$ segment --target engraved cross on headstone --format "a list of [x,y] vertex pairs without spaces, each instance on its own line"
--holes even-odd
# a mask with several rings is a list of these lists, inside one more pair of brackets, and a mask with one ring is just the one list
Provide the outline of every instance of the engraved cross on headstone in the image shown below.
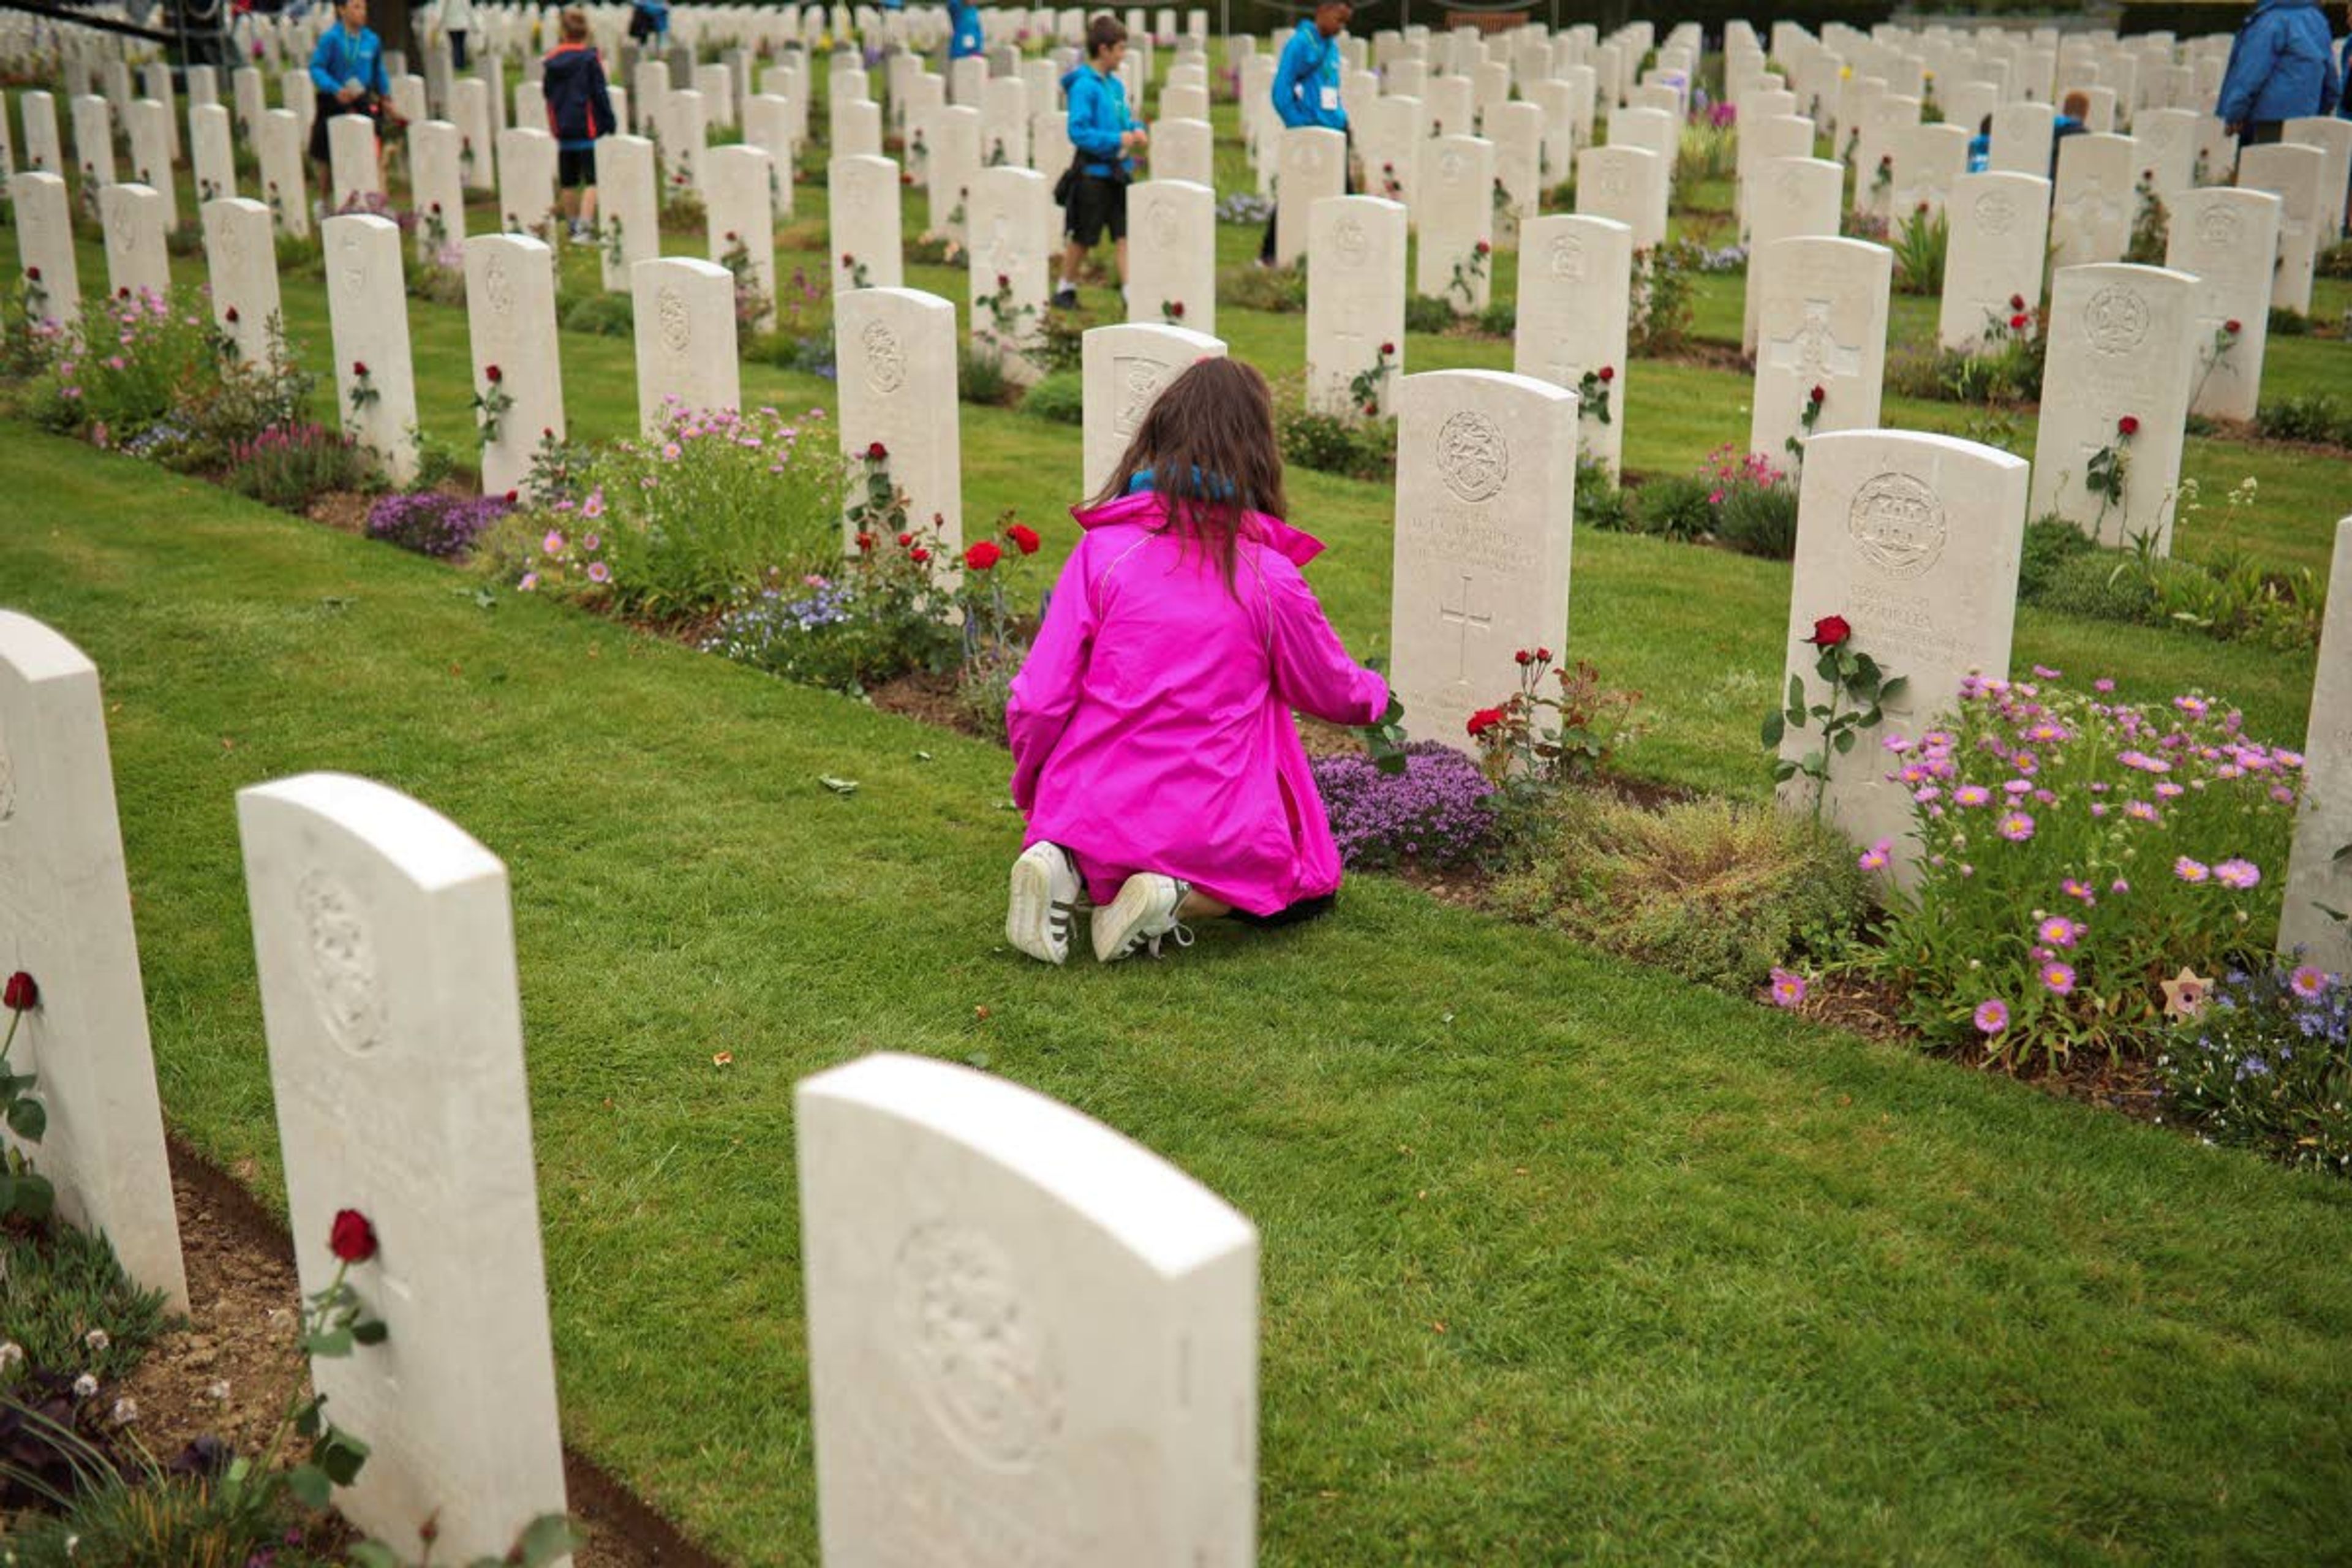
[[1839,344],[1830,322],[1832,301],[1810,299],[1803,303],[1801,322],[1789,337],[1769,342],[1768,361],[1774,369],[1843,376],[1859,375],[1862,364],[1861,349]]
[[1473,574],[1465,572],[1461,575],[1462,590],[1459,608],[1449,608],[1441,602],[1439,613],[1443,621],[1459,625],[1461,631],[1457,653],[1456,685],[1467,685],[1467,639],[1474,626],[1483,632],[1491,630],[1493,620],[1491,613],[1481,615],[1471,612]]

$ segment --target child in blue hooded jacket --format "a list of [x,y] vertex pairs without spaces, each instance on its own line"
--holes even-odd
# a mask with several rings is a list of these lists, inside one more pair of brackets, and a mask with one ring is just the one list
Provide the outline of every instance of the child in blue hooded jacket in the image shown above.
[[1087,256],[1108,229],[1114,241],[1122,286],[1128,276],[1127,188],[1133,173],[1132,154],[1147,146],[1148,135],[1130,115],[1120,69],[1129,36],[1123,25],[1106,13],[1094,16],[1087,30],[1087,61],[1061,79],[1067,100],[1067,133],[1074,150],[1073,179],[1066,216],[1066,247],[1053,303],[1057,308],[1073,308],[1077,304],[1076,281]]
[[2244,146],[2278,142],[2286,119],[2326,114],[2336,102],[2339,84],[2329,24],[2317,0],[2258,0],[2234,41],[2216,104],[2216,114]]
[[950,0],[948,9],[951,28],[950,59],[981,57],[985,49],[984,35],[978,5],[971,0]]
[[[1310,17],[1301,21],[1286,42],[1277,61],[1271,94],[1274,109],[1286,128],[1318,127],[1349,132],[1349,120],[1340,100],[1340,58],[1339,40],[1348,30],[1354,8],[1349,0],[1322,0]],[[1270,215],[1258,258],[1261,266],[1271,266],[1276,247],[1277,216]],[[1343,189],[1353,195],[1355,187],[1351,173],[1343,176]]]

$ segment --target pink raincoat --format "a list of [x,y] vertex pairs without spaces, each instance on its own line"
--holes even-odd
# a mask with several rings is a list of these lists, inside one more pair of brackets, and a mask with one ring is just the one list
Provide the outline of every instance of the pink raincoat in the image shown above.
[[1299,571],[1323,545],[1267,514],[1247,512],[1232,590],[1197,542],[1160,531],[1166,501],[1148,490],[1074,515],[1085,532],[1061,574],[1037,639],[1011,689],[1007,713],[1014,801],[1029,818],[1025,845],[1047,839],[1076,853],[1095,902],[1108,903],[1129,871],[1150,870],[1179,878],[1238,910],[1262,915],[1338,889],[1341,864],[1291,715],[1294,708],[1336,724],[1373,723],[1390,701],[1385,679],[1351,661]]

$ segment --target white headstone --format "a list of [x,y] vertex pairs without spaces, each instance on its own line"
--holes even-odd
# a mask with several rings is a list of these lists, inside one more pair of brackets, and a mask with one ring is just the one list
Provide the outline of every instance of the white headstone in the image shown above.
[[1580,455],[1617,481],[1622,468],[1624,401],[1630,369],[1627,347],[1633,244],[1631,228],[1612,219],[1557,214],[1531,220],[1522,231],[1513,368],[1517,374],[1581,394],[1586,375],[1592,375],[1596,396],[1580,399]]
[[511,403],[495,420],[495,438],[490,438],[492,421],[486,411],[476,416],[483,436],[481,466],[484,493],[494,496],[522,488],[543,439],[562,439],[566,430],[556,321],[553,257],[546,244],[526,236],[488,235],[469,237],[464,244],[473,386],[478,396],[494,402],[501,395]]
[[982,166],[979,150],[980,119],[978,110],[965,106],[942,106],[915,112],[910,121],[911,132],[920,136],[931,231],[964,244],[970,233],[970,208],[972,180]]
[[1277,266],[1295,266],[1306,253],[1309,216],[1315,202],[1345,194],[1347,168],[1347,140],[1344,133],[1321,126],[1286,128],[1279,140],[1278,188],[1275,261]]
[[372,1446],[357,1483],[334,1500],[345,1518],[407,1559],[427,1550],[419,1526],[436,1521],[439,1549],[461,1560],[503,1552],[534,1516],[564,1510],[565,1498],[508,885],[502,864],[446,818],[380,784],[341,774],[312,773],[239,791],[238,816],[298,1273],[305,1293],[323,1289],[339,1268],[327,1243],[336,1213],[354,1209],[370,1222],[381,1250],[350,1270],[349,1282],[389,1335],[345,1359],[314,1359],[311,1376],[331,1420]]
[[552,243],[561,216],[557,198],[558,145],[551,132],[530,126],[517,126],[499,132],[496,139],[500,219],[499,228],[503,232],[531,235]]
[[648,435],[663,427],[672,411],[735,410],[740,405],[734,275],[720,264],[688,257],[639,261],[632,271],[635,338],[640,426]]
[[105,1233],[126,1273],[183,1311],[188,1301],[155,1080],[98,671],[78,648],[42,623],[0,608],[0,973],[29,973],[39,991],[39,1005],[23,1015],[6,1067],[38,1078],[32,1092],[47,1111],[47,1126],[32,1145],[0,1134],[53,1184],[58,1213],[71,1225]]
[[956,313],[950,302],[920,291],[877,286],[839,294],[835,301],[840,437],[845,457],[856,461],[877,441],[887,449],[891,481],[907,494],[909,520],[920,528],[937,521],[948,542],[959,545],[961,539]]
[[1665,171],[1656,154],[1627,144],[1587,148],[1579,153],[1575,199],[1577,214],[1611,219],[1632,228],[1636,249],[1646,251],[1663,243],[1665,236]]
[[2327,156],[2321,185],[2322,205],[2318,223],[2322,234],[2338,237],[2345,227],[2347,180],[2352,180],[2352,121],[2332,115],[2290,118],[2282,126],[2284,142],[2319,147]]
[[876,155],[833,159],[828,165],[828,213],[835,295],[865,287],[898,288],[903,280],[903,267],[899,173],[897,163]]
[[1803,445],[1805,411],[1817,405],[1812,432],[1874,428],[1879,426],[1893,256],[1885,247],[1853,239],[1809,237],[1781,240],[1751,256],[1751,287],[1759,290],[1759,341],[1752,402],[1750,452],[1783,467],[1793,467],[1790,443]]
[[1056,239],[1048,179],[1033,170],[1001,167],[982,169],[973,179],[969,259],[971,338],[974,352],[997,360],[1015,384],[1026,384],[1040,374],[1034,357],[1048,300],[1049,259]]
[[29,169],[14,176],[9,186],[28,313],[36,321],[49,321],[68,329],[79,323],[82,313],[68,185],[60,174]]
[[1422,150],[1425,141],[1423,107],[1417,98],[1387,95],[1373,102],[1354,129],[1365,172],[1365,194],[1411,205],[1415,189]]
[[53,97],[47,91],[30,90],[20,95],[17,101],[24,128],[26,166],[29,170],[63,175],[68,170],[60,142]]
[[250,199],[226,197],[205,204],[201,212],[215,323],[235,346],[241,363],[256,366],[269,365],[273,357],[272,323],[281,314],[274,230],[268,206]]
[[793,174],[797,142],[792,129],[791,104],[787,100],[771,95],[756,95],[744,100],[744,144],[758,148],[769,153],[772,209],[777,216],[790,218],[793,212]]
[[[1213,137],[1210,123],[1204,120],[1162,120],[1150,128],[1150,168],[1154,180],[1195,184],[1214,189]],[[1049,165],[1041,154],[1037,165],[1043,173]],[[1060,166],[1066,167],[1066,157]]]
[[110,293],[115,299],[167,296],[171,286],[169,257],[164,236],[163,197],[144,184],[124,184],[107,186],[99,193]]
[[2300,315],[2311,312],[2316,251],[2333,237],[2325,233],[2322,220],[2326,204],[2326,154],[2318,148],[2294,143],[2244,147],[2239,156],[2237,183],[2241,187],[2273,194],[2283,202],[2278,260],[2273,278],[2271,305]]
[[488,86],[477,78],[469,76],[458,79],[452,86],[450,118],[460,132],[460,172],[465,186],[470,191],[495,190],[494,137]]
[[[994,79],[984,85],[981,107],[980,152],[982,166],[1030,166],[1028,145],[1029,104],[1027,85],[1017,78]],[[1052,174],[1057,179],[1062,170],[1056,168]]]
[[1750,265],[1743,279],[1743,352],[1752,354],[1756,350],[1761,294],[1755,258],[1769,245],[1785,238],[1836,237],[1843,216],[1844,169],[1837,161],[1809,158],[1769,159],[1752,166],[1750,178],[1756,188],[1756,198],[1748,206]]
[[331,207],[337,212],[350,210],[369,195],[382,194],[376,131],[373,121],[360,114],[340,114],[330,119],[327,126],[330,149]]
[[617,135],[601,139],[598,148],[598,236],[603,287],[610,293],[631,289],[631,271],[635,265],[660,255],[656,163],[654,142],[643,136]]
[[1474,315],[1485,310],[1490,298],[1493,276],[1495,144],[1482,138],[1447,135],[1424,142],[1412,207],[1418,230],[1413,289],[1420,295],[1443,299],[1458,314]]
[[830,144],[836,156],[879,154],[882,149],[880,106],[867,100],[836,100],[831,105]]
[[[2041,404],[2032,485],[2032,515],[2059,514],[2116,546],[2147,535],[2158,553],[2168,553],[2191,373],[2195,279],[2168,269],[2118,264],[2061,268],[2053,276],[2044,386],[2063,395],[2045,395]],[[2101,451],[2117,452],[2124,458],[2123,494],[2119,500],[2095,492],[2090,485],[2092,464]],[[2137,422],[2128,440],[2119,434],[2126,419]]]
[[190,111],[190,148],[199,208],[211,200],[236,195],[233,128],[229,110],[216,105],[197,105]]
[[2327,912],[2352,910],[2352,859],[2340,852],[2352,842],[2352,518],[2337,523],[2331,566],[2330,586],[2309,713],[2301,795],[2280,920],[2279,950],[2340,976],[2352,976],[2352,926]]
[[821,1552],[827,1563],[1095,1563],[1160,1568],[1255,1562],[1257,1237],[1245,1218],[1168,1163],[1070,1109],[1004,1081],[935,1060],[886,1054],[806,1079],[795,1095]]
[[1541,381],[1499,372],[1455,369],[1406,376],[1400,388],[1391,611],[1392,689],[1402,701],[1408,735],[1474,751],[1465,725],[1472,711],[1503,702],[1518,686],[1517,649],[1566,649],[1578,416],[1576,395]]
[[[1784,678],[1801,680],[1810,704],[1831,695],[1816,668],[1820,650],[1807,642],[1818,619],[1842,616],[1853,628],[1852,647],[1908,686],[1887,708],[1884,731],[1862,731],[1853,752],[1829,754],[1821,815],[1862,847],[1888,843],[1894,878],[1907,881],[1916,856],[1909,789],[1893,780],[1879,744],[1888,732],[1915,737],[1956,706],[1962,679],[1972,672],[2005,678],[2009,665],[2028,487],[2028,464],[2011,454],[1941,435],[1865,428],[1818,436],[1809,444],[1803,468]],[[1792,762],[1822,749],[1817,722],[1782,737],[1780,755]],[[1783,807],[1810,814],[1816,786],[1801,774],[1780,786]]]
[[1082,340],[1084,419],[1082,496],[1095,497],[1109,479],[1144,418],[1165,387],[1192,364],[1202,359],[1225,357],[1226,344],[1213,336],[1181,327],[1144,323],[1098,327],[1084,332]]
[[711,259],[722,262],[736,254],[749,287],[762,302],[749,323],[755,331],[772,331],[777,318],[777,289],[773,211],[772,202],[772,161],[765,150],[746,144],[711,148],[705,157],[706,236]]
[[[1311,213],[1306,334],[1306,398],[1310,410],[1351,417],[1378,417],[1393,411],[1397,382],[1403,373],[1407,210],[1402,204],[1374,196],[1337,196],[1317,203]],[[1363,385],[1375,394],[1370,400],[1355,395],[1360,377],[1370,376]]]
[[2086,132],[2064,139],[2059,143],[2057,180],[2051,229],[2054,268],[2098,262],[2120,261],[2127,247],[2137,205],[2136,145],[2130,138]]
[[2049,181],[2032,174],[1991,172],[1962,175],[1955,182],[1949,207],[1950,231],[1942,289],[1937,334],[1942,347],[1979,353],[1997,345],[2013,331],[2009,323],[2020,310],[2011,300],[2022,299],[2024,314],[2039,306],[2046,252],[2051,186]]
[[71,99],[70,107],[77,162],[84,187],[99,189],[118,182],[110,109],[105,98],[86,94]]
[[1126,285],[1129,322],[1160,322],[1214,335],[1216,318],[1215,195],[1209,185],[1155,178],[1130,185],[1128,197],[1129,231],[1132,237]]
[[341,428],[362,447],[370,449],[393,482],[404,484],[416,471],[416,414],[399,230],[395,222],[372,215],[355,214],[331,217],[322,227],[328,298]]

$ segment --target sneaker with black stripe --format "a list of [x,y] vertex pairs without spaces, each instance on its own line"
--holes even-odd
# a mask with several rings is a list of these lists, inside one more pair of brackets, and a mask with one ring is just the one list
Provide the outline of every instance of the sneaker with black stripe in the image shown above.
[[1041,841],[1031,846],[1016,860],[1011,873],[1006,932],[1008,941],[1020,951],[1043,962],[1061,965],[1067,960],[1074,921],[1081,893],[1081,881],[1069,852],[1050,842]]
[[1192,931],[1177,920],[1177,912],[1191,891],[1189,882],[1161,874],[1144,872],[1129,877],[1112,903],[1095,911],[1092,923],[1092,942],[1099,963],[1117,963],[1148,948],[1150,957],[1159,958],[1163,938],[1172,937],[1179,947],[1190,946],[1194,939]]

